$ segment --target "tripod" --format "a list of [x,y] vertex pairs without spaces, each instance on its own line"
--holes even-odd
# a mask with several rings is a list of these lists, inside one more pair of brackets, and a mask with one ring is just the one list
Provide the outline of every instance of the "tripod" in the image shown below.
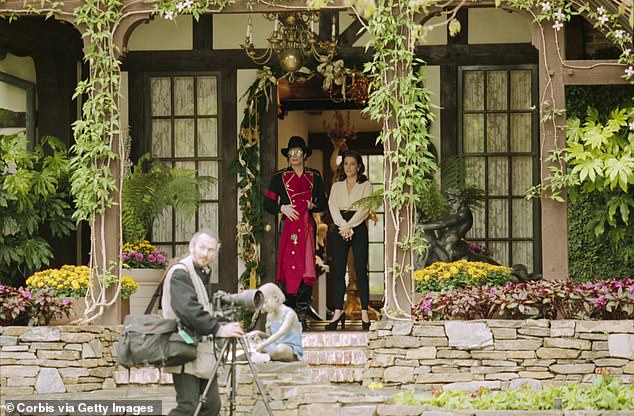
[[198,416],[199,412],[206,401],[207,394],[215,378],[218,377],[218,369],[222,361],[226,361],[227,354],[231,354],[231,361],[229,373],[231,380],[229,396],[229,402],[230,416],[234,415],[235,405],[235,396],[237,380],[236,379],[236,349],[238,341],[242,348],[252,374],[269,416],[274,416],[267,397],[250,356],[247,344],[244,338],[240,338],[226,338],[220,352],[219,356],[212,369],[211,373],[212,375],[209,380],[204,391],[200,396],[199,401],[193,416]]

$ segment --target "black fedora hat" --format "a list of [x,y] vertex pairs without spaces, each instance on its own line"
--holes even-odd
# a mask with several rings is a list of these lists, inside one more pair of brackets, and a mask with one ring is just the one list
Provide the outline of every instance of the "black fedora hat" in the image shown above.
[[286,148],[280,149],[283,156],[288,158],[288,153],[289,149],[296,148],[301,148],[304,153],[305,158],[309,157],[312,153],[312,149],[307,146],[303,138],[299,136],[292,136],[289,140],[288,144]]

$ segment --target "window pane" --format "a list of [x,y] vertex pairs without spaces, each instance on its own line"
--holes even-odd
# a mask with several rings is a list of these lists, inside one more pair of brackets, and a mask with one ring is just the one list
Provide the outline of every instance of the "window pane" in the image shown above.
[[373,183],[378,183],[383,184],[384,171],[383,164],[383,159],[384,159],[383,155],[373,155],[369,157],[369,180]]
[[489,238],[509,238],[508,227],[508,200],[488,200],[489,210]]
[[508,187],[508,159],[504,157],[491,157],[487,159],[489,163],[488,170],[488,195],[500,196],[504,195],[508,195],[509,190]]
[[172,208],[166,208],[161,215],[154,221],[152,229],[152,237],[153,241],[162,242],[167,242],[172,241]]
[[199,176],[210,176],[216,179],[216,182],[204,188],[201,188],[201,199],[206,200],[210,199],[217,200],[218,198],[218,162],[212,161],[200,161],[199,166],[198,172]]
[[531,93],[532,83],[530,70],[513,70],[511,73],[511,110],[518,110],[529,109],[531,106]]
[[367,221],[368,225],[368,233],[370,242],[384,242],[384,215],[379,213],[375,215],[379,218],[375,225],[374,221],[370,220]]
[[529,155],[524,157],[512,157],[512,189],[513,195],[519,196],[523,196],[526,191],[532,186],[533,179],[532,164],[532,159]]
[[473,217],[473,226],[469,231],[466,236],[468,240],[481,239],[485,238],[485,216],[483,208],[478,210],[472,209]]
[[181,211],[176,210],[175,215],[175,241],[188,241],[191,237],[196,231],[196,215],[186,214]]
[[513,251],[513,258],[511,264],[522,264],[526,265],[529,273],[532,272],[533,258],[533,243],[525,241],[518,241],[512,243]]
[[198,137],[199,157],[218,157],[218,134],[217,119],[214,118],[197,119],[198,129]]
[[376,295],[380,297],[384,294],[384,275],[381,271],[380,273],[375,272],[373,273],[369,273],[369,289],[370,295]]
[[171,120],[167,119],[154,119],[152,122],[152,135],[151,139],[152,143],[151,149],[152,153],[162,158],[169,158],[172,156],[171,145]]
[[[180,245],[176,245],[175,252],[175,257],[183,257],[189,254],[189,252],[188,245],[184,244],[178,244]],[[217,262],[213,262],[214,264]]]
[[185,115],[190,116],[194,115],[194,81],[193,77],[174,77],[174,115],[179,116]]
[[171,102],[170,79],[169,77],[154,77],[150,79],[151,101],[151,112],[152,116],[171,116]]
[[175,157],[195,157],[194,151],[195,149],[194,142],[194,119],[174,119],[175,138],[174,136],[175,144]]
[[197,78],[197,109],[198,115],[217,115],[217,78],[214,76],[202,76]]
[[532,147],[532,114],[528,113],[522,114],[510,114],[511,129],[510,127],[511,152],[530,152]]
[[507,71],[487,71],[487,110],[507,110]]
[[201,203],[199,207],[199,228],[209,230],[218,235],[218,225],[219,221],[218,214],[218,203],[212,202],[208,202],[206,203]]
[[507,114],[489,114],[487,117],[487,152],[507,152]]
[[463,117],[463,153],[467,154],[470,153],[479,153],[484,152],[484,120],[483,115],[477,114],[465,114]]
[[196,169],[196,165],[194,161],[178,161],[174,163],[176,167],[192,171],[195,171]]
[[509,243],[505,241],[500,242],[499,240],[495,242],[490,242],[489,247],[493,253],[492,257],[499,263],[503,265],[509,265]]
[[485,183],[485,157],[465,157],[465,185],[469,186],[473,185],[478,187],[483,190],[486,188]]
[[484,71],[465,71],[463,74],[463,111],[475,111],[484,110]]
[[384,253],[383,244],[379,243],[369,243],[369,270],[374,271],[382,271],[384,267]]
[[533,238],[533,213],[532,206],[534,202],[522,199],[513,199],[512,204],[512,208],[513,212],[512,217],[513,226],[512,235],[513,238]]

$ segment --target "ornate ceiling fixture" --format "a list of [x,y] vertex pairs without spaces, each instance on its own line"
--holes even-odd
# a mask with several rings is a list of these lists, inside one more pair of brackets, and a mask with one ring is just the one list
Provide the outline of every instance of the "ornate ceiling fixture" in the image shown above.
[[291,12],[287,13],[264,13],[265,18],[274,22],[274,30],[268,37],[268,48],[258,55],[253,44],[253,29],[251,17],[249,18],[245,42],[241,46],[247,54],[256,64],[261,65],[268,63],[274,54],[278,57],[282,70],[289,74],[290,81],[296,72],[310,75],[311,71],[304,67],[305,61],[311,57],[321,63],[332,60],[337,50],[337,41],[336,24],[334,16],[332,22],[331,39],[326,41],[322,40],[314,31],[314,24],[318,18],[318,14],[309,12]]

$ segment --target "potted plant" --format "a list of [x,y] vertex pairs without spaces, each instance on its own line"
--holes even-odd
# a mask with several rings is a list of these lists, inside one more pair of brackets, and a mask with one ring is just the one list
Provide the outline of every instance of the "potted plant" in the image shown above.
[[139,284],[139,290],[131,299],[130,309],[133,314],[143,313],[162,278],[163,271],[168,263],[167,255],[148,242],[148,238],[154,222],[167,208],[173,207],[185,215],[192,215],[196,213],[201,196],[200,189],[213,183],[214,179],[208,176],[198,176],[195,170],[171,167],[149,154],[144,154],[130,170],[124,178],[122,193],[122,229],[125,242],[121,257],[124,274],[134,277]]
[[[26,280],[27,289],[33,293],[39,290],[48,290],[58,299],[65,304],[70,304],[72,307],[65,319],[61,316],[55,316],[56,320],[51,321],[55,324],[63,324],[83,316],[85,305],[83,299],[86,295],[90,279],[90,269],[86,266],[65,265],[58,269],[47,269],[35,273]],[[131,276],[123,275],[120,296],[125,310],[129,310],[129,299],[138,290],[138,284]],[[107,273],[102,279],[105,287],[112,287],[116,282],[116,276]]]

